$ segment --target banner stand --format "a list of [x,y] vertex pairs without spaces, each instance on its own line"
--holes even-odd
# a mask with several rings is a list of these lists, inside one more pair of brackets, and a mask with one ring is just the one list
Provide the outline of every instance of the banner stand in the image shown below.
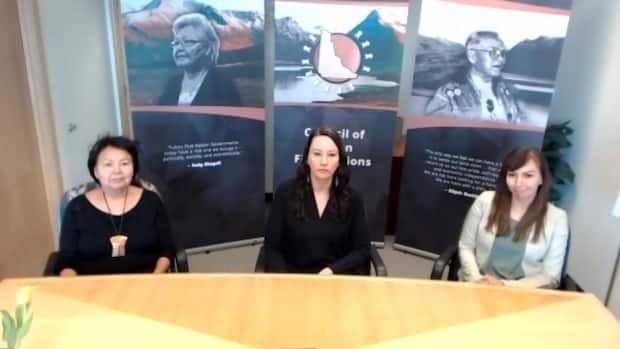
[[381,249],[385,247],[385,242],[383,241],[371,241],[371,244],[376,247]]
[[425,258],[434,260],[438,258],[440,254],[437,254],[423,250],[411,247],[406,245],[395,243],[393,245],[393,249],[399,251],[412,254],[418,256]]
[[213,252],[235,248],[239,247],[252,246],[263,244],[264,237],[241,240],[224,243],[210,245],[193,248],[186,249],[186,253],[189,255],[193,255],[203,253],[208,253]]
[[[429,1],[421,3],[413,82],[409,107],[405,114],[406,142],[395,235],[395,248],[430,258],[436,257],[459,240],[464,218],[473,201],[481,192],[495,189],[504,157],[513,149],[520,146],[541,147],[556,85],[556,77],[570,15],[571,2],[519,0],[487,0]],[[456,25],[439,25],[450,22],[455,18],[459,19]]]
[[294,176],[302,156],[303,146],[311,131],[319,127],[328,127],[337,131],[342,139],[351,175],[350,185],[363,196],[371,241],[377,246],[383,246],[389,198],[389,183],[397,110],[408,7],[408,1],[398,0],[372,3],[352,0],[332,2],[318,1],[276,0],[275,5],[275,19],[276,27],[274,81],[274,164],[273,180],[274,190],[282,182]]
[[118,32],[123,38],[123,49],[120,54],[125,57],[132,136],[140,145],[141,175],[157,187],[167,212],[176,244],[194,253],[259,243],[262,239],[265,203],[265,78],[264,1],[224,2],[199,3],[138,0],[120,0],[118,4]]

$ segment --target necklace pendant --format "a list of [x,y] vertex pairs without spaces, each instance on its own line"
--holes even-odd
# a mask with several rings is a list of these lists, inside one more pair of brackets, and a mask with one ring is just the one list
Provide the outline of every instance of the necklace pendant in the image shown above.
[[112,248],[112,257],[120,257],[125,256],[125,248],[128,237],[122,233],[117,231],[116,235],[114,235],[110,237],[110,241]]

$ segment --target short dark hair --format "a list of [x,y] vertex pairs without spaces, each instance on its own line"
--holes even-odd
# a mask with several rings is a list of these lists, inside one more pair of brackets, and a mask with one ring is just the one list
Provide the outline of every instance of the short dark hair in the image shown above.
[[99,181],[96,177],[94,171],[99,155],[105,148],[110,147],[121,149],[129,153],[132,159],[133,167],[134,171],[132,181],[135,185],[137,173],[139,172],[138,147],[137,142],[123,136],[118,136],[104,135],[97,140],[90,149],[87,164],[89,172],[95,182],[99,183]]

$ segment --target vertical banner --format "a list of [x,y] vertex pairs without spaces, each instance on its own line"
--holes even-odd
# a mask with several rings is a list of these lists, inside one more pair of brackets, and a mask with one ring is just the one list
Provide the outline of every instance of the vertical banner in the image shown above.
[[304,145],[310,130],[322,126],[335,128],[343,139],[351,173],[351,183],[364,197],[372,240],[382,242],[386,221],[388,192],[397,102],[408,6],[407,1],[293,1],[275,0],[276,38],[274,100],[275,98],[274,122],[275,134],[274,187],[284,180],[293,176],[301,158]]
[[234,2],[221,0],[205,1],[167,1],[121,0],[122,26],[124,37],[134,137],[140,144],[141,175],[155,184],[161,193],[177,240],[186,248],[200,250],[210,245],[224,244],[261,237],[262,232],[264,201],[264,4],[262,0]]
[[396,248],[407,249],[430,254],[438,254],[458,240],[463,219],[473,199],[482,191],[494,188],[503,157],[514,148],[522,145],[541,146],[555,84],[556,75],[570,13],[570,0],[424,0],[422,4],[410,111],[405,123],[407,128],[406,143],[395,244]]

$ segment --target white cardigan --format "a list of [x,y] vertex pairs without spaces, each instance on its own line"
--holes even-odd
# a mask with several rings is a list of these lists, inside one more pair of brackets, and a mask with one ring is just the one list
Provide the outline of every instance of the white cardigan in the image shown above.
[[[568,226],[566,212],[550,203],[549,202],[547,209],[543,231],[537,242],[533,242],[533,231],[530,235],[523,258],[522,265],[525,277],[517,280],[503,280],[506,286],[537,288],[541,287],[548,288],[555,288],[559,285],[565,254],[568,237]],[[465,219],[459,241],[459,255],[461,266],[459,273],[459,279],[467,281],[476,281],[481,278],[480,267],[486,262],[494,242],[496,231],[487,232],[485,228],[491,209],[494,191],[485,191],[479,195],[469,210]]]

